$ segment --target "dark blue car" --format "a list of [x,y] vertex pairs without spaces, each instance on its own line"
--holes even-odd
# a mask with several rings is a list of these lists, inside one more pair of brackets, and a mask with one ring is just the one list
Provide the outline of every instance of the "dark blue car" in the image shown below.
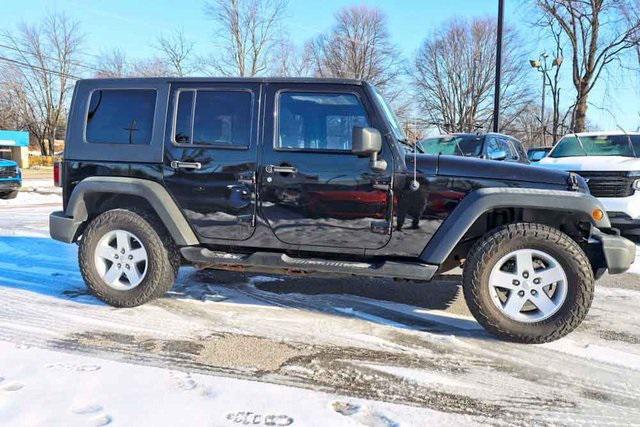
[[0,159],[0,198],[5,199],[12,199],[16,197],[22,184],[22,179],[21,170],[15,161]]

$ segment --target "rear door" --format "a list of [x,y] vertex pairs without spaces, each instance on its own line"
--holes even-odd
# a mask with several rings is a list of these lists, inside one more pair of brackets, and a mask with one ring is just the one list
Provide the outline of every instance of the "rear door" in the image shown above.
[[393,166],[392,157],[386,143],[380,157],[389,162],[386,171],[373,171],[369,157],[359,157],[351,153],[352,132],[354,126],[381,128],[361,86],[314,84],[270,84],[265,90],[265,111],[273,113],[274,120],[265,122],[262,160],[259,170],[261,213],[278,239],[286,244],[341,248],[376,249],[384,246],[389,241],[391,230],[390,220],[392,207],[391,185]]
[[199,237],[205,239],[220,239],[241,240],[248,239],[253,233],[255,225],[256,205],[255,177],[257,156],[258,115],[260,98],[260,84],[218,83],[213,84],[191,83],[181,83],[171,85],[169,116],[165,141],[164,174],[165,184]]

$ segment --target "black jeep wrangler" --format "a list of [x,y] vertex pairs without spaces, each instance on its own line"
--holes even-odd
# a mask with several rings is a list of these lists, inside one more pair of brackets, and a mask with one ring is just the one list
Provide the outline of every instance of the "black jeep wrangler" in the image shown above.
[[408,143],[389,106],[372,86],[362,81],[306,79],[152,79],[83,80],[77,83],[70,112],[62,172],[64,211],[50,215],[51,237],[66,242],[79,242],[79,264],[87,285],[98,298],[117,307],[132,307],[161,296],[170,289],[182,264],[188,263],[200,268],[271,273],[369,276],[426,281],[462,265],[464,294],[472,314],[492,334],[511,341],[538,343],[558,339],[575,328],[585,316],[593,298],[594,280],[607,270],[613,274],[626,271],[635,258],[635,246],[612,229],[602,204],[589,195],[585,181],[576,175],[522,165],[451,156],[418,154]]

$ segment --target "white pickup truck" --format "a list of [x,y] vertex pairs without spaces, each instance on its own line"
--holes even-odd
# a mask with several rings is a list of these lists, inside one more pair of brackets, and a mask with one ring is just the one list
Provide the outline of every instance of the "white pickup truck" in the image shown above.
[[640,236],[640,133],[615,132],[596,132],[568,134],[558,142],[548,156],[537,162],[540,166],[579,173],[587,182],[591,193],[604,204],[613,226],[621,230],[623,234]]

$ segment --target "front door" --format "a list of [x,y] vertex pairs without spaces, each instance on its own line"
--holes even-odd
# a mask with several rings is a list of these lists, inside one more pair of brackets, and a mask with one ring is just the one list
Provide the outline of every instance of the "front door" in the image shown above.
[[251,236],[255,226],[256,204],[255,178],[257,151],[257,129],[260,89],[258,84],[236,84],[232,83],[216,84],[185,83],[172,85],[167,132],[165,140],[164,179],[166,185],[198,236],[204,239],[221,239],[244,240]]
[[386,146],[381,155],[389,164],[385,171],[373,171],[368,157],[359,157],[351,153],[352,130],[354,126],[373,127],[381,124],[372,122],[372,106],[367,104],[361,86],[334,85],[336,86],[302,84],[296,85],[268,85],[265,91],[266,111],[272,113],[273,123],[265,123],[262,161],[259,170],[260,194],[260,211],[278,239],[286,244],[340,248],[376,249],[384,246],[389,241],[391,230],[390,219],[392,202],[391,185],[393,165],[389,150]]

